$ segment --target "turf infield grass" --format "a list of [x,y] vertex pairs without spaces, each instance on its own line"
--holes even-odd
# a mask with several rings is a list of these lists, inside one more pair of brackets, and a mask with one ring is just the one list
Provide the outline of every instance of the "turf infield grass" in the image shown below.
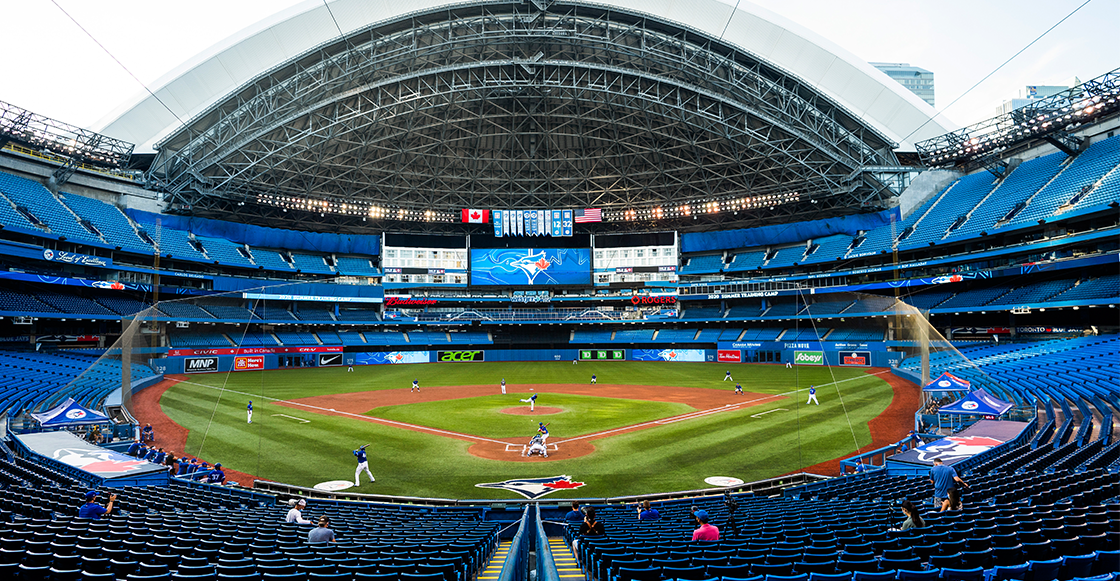
[[[328,480],[351,478],[356,464],[350,450],[369,441],[370,466],[379,481],[371,485],[365,482],[355,491],[384,494],[462,498],[521,498],[511,492],[473,487],[476,483],[565,474],[588,484],[582,488],[554,493],[548,499],[647,493],[704,487],[703,478],[716,475],[734,476],[749,481],[780,475],[840,456],[871,442],[867,422],[881,413],[891,401],[891,387],[885,382],[858,369],[832,368],[839,385],[818,388],[821,406],[804,406],[808,392],[770,403],[596,440],[596,453],[572,460],[526,463],[485,460],[469,455],[467,442],[418,433],[346,417],[328,416],[272,404],[261,396],[282,399],[393,388],[407,389],[415,377],[423,385],[472,385],[506,378],[512,392],[518,383],[582,383],[595,373],[602,384],[671,385],[731,390],[733,383],[720,381],[728,368],[748,392],[775,394],[832,382],[828,367],[799,367],[789,370],[780,365],[624,362],[582,362],[576,366],[568,362],[465,363],[367,366],[348,374],[344,367],[187,376],[189,382],[221,387],[253,396],[182,383],[165,392],[160,405],[172,419],[191,430],[186,453],[267,479],[305,486]],[[245,403],[254,398],[254,425],[245,423]],[[772,409],[784,409],[752,419],[753,414]],[[312,420],[305,424],[272,413]],[[841,395],[847,407],[847,420],[838,399]]]
[[365,414],[375,417],[491,438],[525,437],[526,441],[536,433],[539,422],[549,423],[550,434],[564,438],[594,433],[692,412],[696,408],[677,403],[549,393],[538,400],[538,407],[554,407],[563,409],[561,413],[546,415],[516,415],[501,413],[503,409],[519,406],[528,410],[528,405],[518,401],[531,397],[532,393],[525,392],[481,397],[379,407]]

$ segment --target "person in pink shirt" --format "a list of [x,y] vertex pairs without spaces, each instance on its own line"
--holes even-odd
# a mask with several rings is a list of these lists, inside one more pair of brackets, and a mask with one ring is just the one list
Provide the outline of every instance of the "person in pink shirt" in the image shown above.
[[706,510],[701,509],[694,512],[693,515],[700,524],[699,528],[694,531],[692,537],[692,541],[714,541],[719,540],[719,533],[718,528],[708,523],[709,515]]

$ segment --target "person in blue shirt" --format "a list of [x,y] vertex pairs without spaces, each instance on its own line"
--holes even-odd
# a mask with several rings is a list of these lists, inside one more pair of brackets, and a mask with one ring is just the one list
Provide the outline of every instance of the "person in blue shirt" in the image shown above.
[[206,475],[205,482],[210,484],[221,485],[225,483],[225,473],[221,470],[222,464],[220,463],[216,463],[210,473]]
[[564,520],[569,522],[581,523],[584,519],[584,515],[580,508],[579,502],[571,502],[571,509],[573,509],[566,514]]
[[149,461],[154,461],[154,459],[158,453],[157,448],[151,447],[142,459]]
[[127,455],[134,457],[136,457],[143,446],[140,439],[136,439],[129,447],[127,450]]
[[251,399],[248,403],[247,408],[247,423],[252,424],[253,406]]
[[529,398],[523,399],[518,400],[524,403],[530,403],[530,411],[532,412],[535,408],[535,402],[537,398],[537,394],[535,394]]
[[727,370],[725,376],[724,381],[734,381],[731,374],[730,370]]
[[743,392],[741,384],[737,383],[735,387],[735,394],[740,395],[744,394],[743,393]]
[[817,405],[820,405],[817,399],[815,387],[812,384],[809,389],[809,399],[806,405],[814,403]]
[[412,382],[412,387],[411,391],[414,392],[419,392],[420,390],[418,379],[414,379],[413,384]]
[[98,491],[88,491],[85,496],[86,503],[81,506],[78,514],[78,518],[98,520],[103,516],[108,514],[112,511],[117,494],[111,494],[107,506],[103,507],[95,502],[98,495]]
[[547,444],[547,439],[549,435],[549,431],[548,430],[547,425],[542,422],[538,422],[538,435],[540,435],[542,443]]
[[178,462],[178,469],[176,473],[177,476],[182,475],[186,473],[188,469],[190,461],[186,456],[180,458]]
[[591,384],[595,384],[597,383],[597,379],[596,375],[593,374],[591,378]]
[[360,473],[364,470],[370,478],[370,483],[375,482],[375,479],[368,467],[368,461],[367,454],[365,450],[369,444],[365,444],[352,452],[357,459],[358,463],[355,473],[355,486],[360,486]]
[[141,433],[141,439],[145,442],[150,442],[154,441],[154,431],[150,424],[146,424]]
[[637,508],[639,521],[645,521],[660,520],[660,514],[656,509],[652,508],[648,500],[644,500]]
[[958,475],[956,471],[952,467],[944,465],[941,458],[935,458],[933,467],[930,472],[930,479],[934,487],[933,498],[933,509],[947,510],[950,489],[955,487],[958,483],[962,486],[969,486]]
[[156,453],[152,461],[154,463],[158,464],[162,464],[166,458],[166,454],[161,447],[159,448]]

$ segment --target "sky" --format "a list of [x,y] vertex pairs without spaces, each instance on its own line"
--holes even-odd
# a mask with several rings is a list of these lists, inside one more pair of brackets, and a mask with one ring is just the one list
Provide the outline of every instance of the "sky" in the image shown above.
[[[969,88],[1081,4],[1083,0],[755,0],[758,5],[802,25],[865,60],[875,62],[906,62],[935,72],[937,109],[953,123],[965,125],[990,118],[1003,100],[1014,97],[1026,85],[1066,84],[1075,76],[1084,82],[1120,66],[1115,46],[1116,26],[1120,19],[1120,0],[1094,0],[970,93]],[[22,0],[5,5],[5,56],[0,61],[0,100],[79,126],[98,130],[117,108],[130,101],[184,61],[267,16],[304,2],[300,0],[193,0],[189,2],[138,0]],[[112,54],[111,58],[66,15],[64,9]],[[734,5],[738,0],[719,0]]]

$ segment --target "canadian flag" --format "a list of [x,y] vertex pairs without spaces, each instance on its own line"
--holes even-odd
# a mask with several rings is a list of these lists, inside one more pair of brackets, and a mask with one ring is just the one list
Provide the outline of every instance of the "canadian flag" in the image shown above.
[[463,223],[489,223],[490,219],[489,210],[467,209],[463,209],[461,214]]

